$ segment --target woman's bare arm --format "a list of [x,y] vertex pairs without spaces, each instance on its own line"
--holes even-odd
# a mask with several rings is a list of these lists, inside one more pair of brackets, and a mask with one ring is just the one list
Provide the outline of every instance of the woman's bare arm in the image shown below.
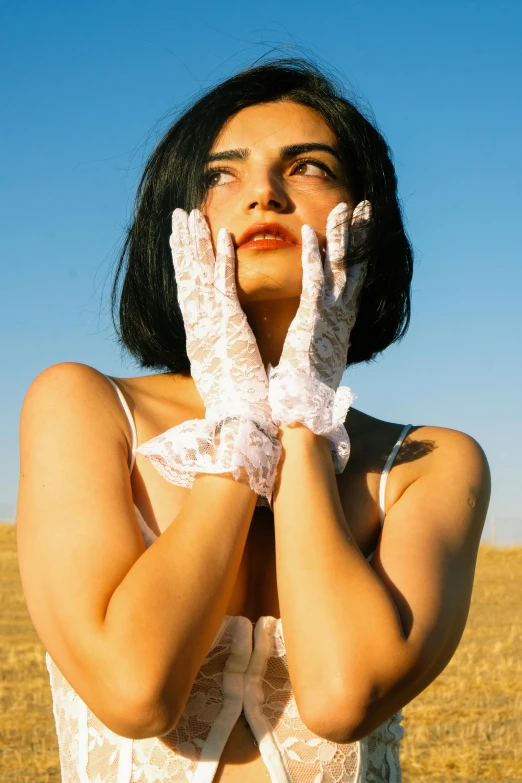
[[490,480],[487,462],[479,445],[465,434],[449,430],[440,431],[439,447],[429,456],[430,464],[390,508],[371,566],[365,559],[354,540],[341,505],[327,440],[298,425],[282,429],[283,454],[274,504],[278,591],[290,675],[298,708],[306,724],[319,735],[341,743],[363,738],[425,688],[442,670],[453,655],[464,629],[470,602],[477,551],[489,500]]
[[21,420],[21,475],[17,524],[21,577],[30,614],[42,642],[68,681],[106,726],[124,736],[139,738],[167,733],[179,720],[197,673],[224,616],[233,589],[257,497],[250,488],[227,477],[201,475],[170,526],[147,551],[135,516],[128,467],[128,447],[121,415],[108,382],[97,371],[79,364],[62,364],[47,369],[33,383],[24,402]]

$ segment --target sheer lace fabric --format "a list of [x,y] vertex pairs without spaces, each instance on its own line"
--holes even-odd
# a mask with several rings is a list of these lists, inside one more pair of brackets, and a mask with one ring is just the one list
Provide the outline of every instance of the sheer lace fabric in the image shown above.
[[170,243],[175,271],[179,305],[185,326],[187,354],[190,360],[191,374],[206,409],[205,419],[188,421],[168,431],[139,449],[171,483],[186,487],[191,486],[197,473],[228,473],[237,479],[245,479],[256,493],[270,499],[280,448],[268,401],[268,381],[256,340],[238,300],[235,284],[235,250],[230,236],[224,228],[219,232],[215,255],[208,225],[203,215],[196,209],[189,216],[181,208],[173,212]]
[[[342,472],[349,456],[349,440],[344,424],[349,406],[354,398],[338,388],[346,364],[351,332],[356,320],[359,296],[366,274],[366,265],[362,262],[346,269],[346,257],[348,249],[348,206],[340,203],[328,216],[326,232],[327,240],[324,267],[316,234],[310,226],[302,227],[302,248],[303,288],[298,310],[288,330],[279,364],[270,372],[269,399],[274,422],[279,425],[299,421],[317,434],[328,436],[337,472]],[[369,202],[363,202],[355,208],[352,219],[369,219]]]
[[[243,708],[273,783],[400,783],[399,745],[403,734],[400,711],[362,741],[348,744],[332,743],[312,733],[300,719],[290,683],[281,619],[261,617],[254,626],[254,639],[252,643],[252,623],[246,617],[226,615],[197,675],[183,714],[175,730],[161,738],[131,740],[117,735],[101,723],[64,678],[50,657],[46,656],[53,698],[53,707],[59,746],[62,783],[209,783],[213,780],[223,748]],[[136,508],[136,515],[147,547],[157,539]]]

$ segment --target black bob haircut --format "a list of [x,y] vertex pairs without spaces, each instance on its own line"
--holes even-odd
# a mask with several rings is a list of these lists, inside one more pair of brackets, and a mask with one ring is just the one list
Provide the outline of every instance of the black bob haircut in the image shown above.
[[410,322],[413,252],[404,228],[397,193],[397,182],[389,148],[379,131],[343,93],[342,89],[314,65],[303,59],[278,59],[243,70],[202,95],[166,132],[147,162],[137,191],[134,218],[127,231],[111,292],[113,322],[120,342],[142,367],[177,373],[190,373],[190,364],[186,351],[186,335],[179,305],[169,242],[172,212],[176,207],[189,211],[202,205],[206,195],[205,162],[217,136],[228,119],[247,106],[277,101],[290,101],[306,106],[320,114],[338,139],[338,147],[355,203],[367,199],[372,205],[371,222],[362,235],[351,238],[350,264],[367,258],[368,273],[361,295],[358,316],[353,330],[347,360],[348,365],[369,361],[405,334]]

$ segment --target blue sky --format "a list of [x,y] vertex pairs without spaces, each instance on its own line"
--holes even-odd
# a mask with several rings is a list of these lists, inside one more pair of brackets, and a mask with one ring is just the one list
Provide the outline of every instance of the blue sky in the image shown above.
[[13,515],[18,479],[17,422],[23,396],[32,379],[45,367],[58,361],[80,361],[117,376],[139,374],[129,360],[122,359],[109,323],[107,305],[110,276],[141,168],[156,139],[169,120],[196,93],[243,67],[275,46],[288,54],[310,54],[329,67],[369,104],[394,153],[409,232],[417,253],[411,329],[405,339],[374,363],[354,370],[347,379],[359,397],[356,405],[369,414],[393,421],[447,426],[468,432],[480,442],[489,457],[494,481],[490,517],[495,516],[497,543],[522,542],[522,416],[520,412],[522,319],[522,254],[520,249],[522,104],[520,100],[522,7],[517,0],[437,2],[340,1],[327,5],[307,0],[256,4],[196,2],[29,2],[0,2],[0,66],[4,79],[2,90],[0,226],[2,377],[0,392],[0,518]]

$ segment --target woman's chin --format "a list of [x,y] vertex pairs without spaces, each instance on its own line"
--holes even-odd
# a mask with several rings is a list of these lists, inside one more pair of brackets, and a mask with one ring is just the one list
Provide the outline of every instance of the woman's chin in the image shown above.
[[251,279],[244,281],[239,278],[239,283],[237,287],[238,298],[241,305],[256,302],[266,302],[293,299],[299,299],[302,291],[302,284],[300,280],[290,283],[287,281],[281,281],[279,285],[277,280],[263,281],[259,280],[255,281]]
[[300,257],[300,253],[293,249],[271,252],[245,253],[245,258],[238,252],[237,277],[237,287],[239,300],[252,302],[261,301],[274,301],[285,299],[300,298],[302,290],[302,263]]

